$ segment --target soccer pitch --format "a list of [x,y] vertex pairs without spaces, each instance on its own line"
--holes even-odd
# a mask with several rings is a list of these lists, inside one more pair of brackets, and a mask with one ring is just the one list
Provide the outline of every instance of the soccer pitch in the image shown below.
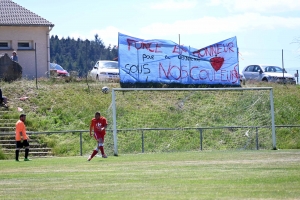
[[36,158],[28,162],[23,161],[20,155],[20,163],[13,160],[0,160],[0,199],[104,199],[143,199],[147,200],[152,199],[258,199],[300,199],[300,150],[274,150],[266,151],[260,150],[258,151],[215,151],[168,153],[136,154],[118,155],[118,157],[110,156],[106,159],[95,156],[91,162],[86,161],[87,157],[70,157]]

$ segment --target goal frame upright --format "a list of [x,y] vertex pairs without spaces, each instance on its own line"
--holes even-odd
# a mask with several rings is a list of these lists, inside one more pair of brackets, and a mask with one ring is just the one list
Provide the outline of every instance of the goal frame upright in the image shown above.
[[254,87],[252,88],[113,88],[112,91],[112,106],[113,132],[114,152],[114,156],[118,156],[118,149],[117,118],[116,97],[116,92],[119,91],[218,91],[222,90],[229,91],[250,90],[269,90],[270,105],[271,119],[272,139],[272,149],[275,150],[277,149],[276,144],[275,120],[274,111],[273,89],[272,87]]

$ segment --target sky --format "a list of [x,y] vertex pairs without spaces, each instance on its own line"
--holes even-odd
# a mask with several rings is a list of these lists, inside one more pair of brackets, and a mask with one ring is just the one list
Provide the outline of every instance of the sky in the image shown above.
[[118,45],[118,32],[141,39],[160,39],[171,40],[177,43],[199,49],[229,38],[236,36],[239,50],[239,71],[248,65],[255,64],[266,64],[283,66],[289,73],[293,74],[300,69],[300,0],[294,0],[142,0],[71,0],[11,0],[51,22],[55,25],[49,35],[56,35],[60,38],[88,39],[93,40],[96,33],[102,39],[105,45]]

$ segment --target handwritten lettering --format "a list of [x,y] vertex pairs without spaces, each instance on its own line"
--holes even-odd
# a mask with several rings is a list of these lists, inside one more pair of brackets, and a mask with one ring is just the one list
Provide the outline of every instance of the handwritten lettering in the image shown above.
[[133,47],[138,50],[147,50],[154,53],[160,53],[163,52],[159,49],[161,48],[160,44],[156,43],[145,43],[141,41],[134,40],[129,38],[127,38],[127,41],[128,51],[132,50],[129,48],[132,47]]
[[148,65],[149,64],[137,65],[126,64],[125,66],[125,70],[126,68],[128,72],[126,73],[131,74],[136,74],[134,73],[141,74],[147,74],[151,73],[151,72],[150,68],[147,67]]
[[184,47],[183,49],[183,45],[178,46],[180,45],[175,45],[173,49],[173,53],[182,54],[182,52],[187,52],[187,51]]
[[154,60],[154,55],[149,55],[143,54],[143,62],[145,59],[149,59]]
[[180,60],[193,61],[199,61],[202,59],[193,57],[182,55],[178,55],[178,59]]
[[[188,67],[187,66],[183,66],[179,67],[174,65],[172,67],[170,62],[169,66],[167,70],[167,72],[164,68],[162,64],[163,63],[159,63],[159,74],[160,78],[164,76],[168,78],[168,79],[172,79],[172,78],[176,80],[182,79],[188,77],[188,72],[184,69]],[[178,77],[175,77],[176,76]]]
[[180,80],[188,78],[190,78],[195,81],[201,81],[208,80],[212,82],[218,81],[225,82],[229,82],[236,83],[238,80],[238,76],[236,76],[236,70],[221,70],[221,72],[217,72],[213,70],[203,69],[202,69],[198,66],[194,66],[190,68],[190,70],[189,71],[187,66],[183,66],[179,67],[180,66],[172,65],[170,61],[168,67],[164,67],[162,63],[159,63],[159,77],[162,78],[166,78],[170,80]]
[[198,50],[193,52],[193,56],[194,55],[200,58],[200,57],[215,56],[221,53],[233,53],[234,51],[234,45],[231,41],[230,43],[218,44],[209,46]]

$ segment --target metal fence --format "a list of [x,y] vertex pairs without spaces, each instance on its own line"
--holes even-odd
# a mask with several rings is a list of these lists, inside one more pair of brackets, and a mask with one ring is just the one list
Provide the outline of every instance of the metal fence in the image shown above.
[[[230,127],[207,127],[185,128],[152,128],[130,129],[117,129],[119,148],[119,152],[124,154],[129,153],[162,152],[178,151],[201,150],[199,151],[208,150],[231,150],[229,149],[238,150],[250,150],[273,149],[272,135],[271,126],[234,126]],[[80,156],[84,155],[83,148],[83,134],[88,134],[89,130],[72,130],[68,131],[28,132],[29,135],[49,134],[56,134],[79,133],[79,142],[78,140]],[[114,153],[113,134],[113,130],[107,128],[106,144],[106,148],[110,155]],[[285,128],[290,134],[292,129],[294,129],[296,133],[300,134],[300,125],[276,125],[276,135]],[[14,132],[0,132],[0,135],[14,135]],[[179,141],[186,141],[180,147],[175,145]],[[169,137],[167,139],[162,136],[164,135]],[[156,137],[155,141],[152,140]]]

